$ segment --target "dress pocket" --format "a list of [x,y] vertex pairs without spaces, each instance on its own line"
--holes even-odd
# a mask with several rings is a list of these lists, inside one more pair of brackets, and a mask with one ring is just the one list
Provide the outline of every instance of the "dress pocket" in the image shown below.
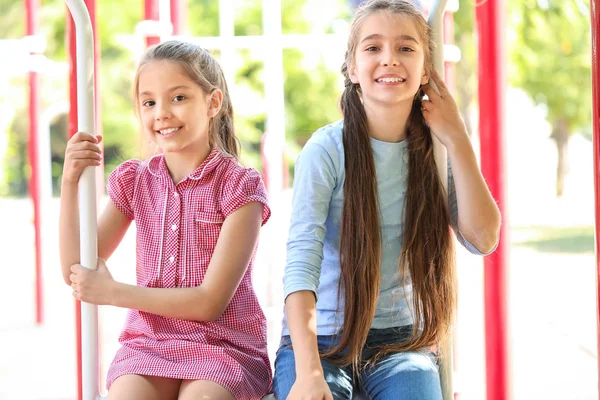
[[196,214],[195,221],[195,227],[197,242],[198,246],[203,249],[208,249],[212,251],[216,245],[224,220],[224,216],[218,212],[208,211],[204,211]]

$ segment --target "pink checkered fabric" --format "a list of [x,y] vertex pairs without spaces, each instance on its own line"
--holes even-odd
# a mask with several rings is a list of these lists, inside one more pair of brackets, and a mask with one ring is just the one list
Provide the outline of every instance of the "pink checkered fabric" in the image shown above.
[[[263,225],[270,215],[264,184],[257,170],[240,167],[235,159],[214,149],[200,167],[176,185],[170,178],[163,155],[158,155],[146,161],[130,160],[118,166],[109,177],[107,188],[110,197],[119,210],[135,222],[137,231],[136,264],[138,285],[157,288],[194,287],[201,284],[206,272],[224,220],[237,209],[247,203],[257,201],[263,203]],[[238,399],[259,399],[269,392],[271,383],[271,371],[267,353],[266,321],[253,290],[251,279],[253,257],[248,269],[230,303],[220,318],[213,322],[199,322],[169,318],[135,310],[129,310],[125,326],[119,338],[122,345],[108,371],[107,387],[119,376],[130,374],[213,381],[225,387]]]

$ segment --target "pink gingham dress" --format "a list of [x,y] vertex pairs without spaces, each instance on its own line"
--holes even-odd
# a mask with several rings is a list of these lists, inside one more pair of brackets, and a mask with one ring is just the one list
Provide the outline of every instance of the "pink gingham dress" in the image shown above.
[[[159,288],[192,287],[200,285],[206,272],[224,220],[237,209],[247,203],[257,201],[263,204],[263,225],[270,215],[265,188],[257,170],[240,167],[234,158],[213,149],[208,158],[190,175],[175,185],[170,177],[163,155],[158,155],[146,161],[128,160],[115,169],[108,179],[107,192],[117,208],[136,223],[137,235],[136,257],[137,285]],[[213,322],[199,322],[170,318],[130,309],[119,340],[122,345],[108,371],[107,388],[121,375],[131,374],[157,376],[181,379],[206,380],[217,383],[229,390],[239,400],[259,399],[269,392],[271,384],[271,371],[267,353],[266,321],[253,289],[251,279],[253,259],[230,303],[220,318]]]

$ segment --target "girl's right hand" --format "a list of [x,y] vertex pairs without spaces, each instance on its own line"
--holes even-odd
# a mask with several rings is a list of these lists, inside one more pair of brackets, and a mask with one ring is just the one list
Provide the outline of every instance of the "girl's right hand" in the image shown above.
[[97,166],[101,165],[102,157],[101,150],[99,144],[102,140],[101,134],[96,136],[85,132],[77,132],[68,142],[66,147],[62,181],[65,183],[77,183],[84,169],[89,166]]
[[322,375],[304,378],[297,377],[295,382],[292,387],[286,400],[333,400],[333,397],[328,385]]

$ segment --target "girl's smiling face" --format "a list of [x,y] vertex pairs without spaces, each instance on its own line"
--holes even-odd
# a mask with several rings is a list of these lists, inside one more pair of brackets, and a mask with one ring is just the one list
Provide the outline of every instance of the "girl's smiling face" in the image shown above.
[[427,83],[427,78],[424,67],[424,44],[413,21],[409,17],[384,11],[378,11],[368,16],[362,24],[357,40],[353,61],[350,66],[349,73],[352,82],[360,85],[362,98],[366,109],[373,105],[394,106],[405,103],[411,104],[421,85]]
[[174,62],[166,61],[152,61],[143,67],[139,74],[138,95],[138,104],[143,129],[151,140],[156,143],[165,155],[172,153],[191,154],[209,147],[209,120],[217,114],[221,105],[222,95],[217,88],[211,93],[207,93],[197,84],[187,76],[181,66]]

